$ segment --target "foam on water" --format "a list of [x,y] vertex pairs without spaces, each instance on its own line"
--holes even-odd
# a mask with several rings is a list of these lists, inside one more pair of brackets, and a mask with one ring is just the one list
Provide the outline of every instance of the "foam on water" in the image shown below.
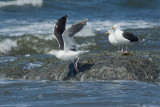
[[[54,30],[54,26],[57,20],[49,20],[41,22],[30,22],[22,21],[23,24],[20,24],[20,21],[16,20],[8,21],[8,20],[5,22],[1,22],[2,25],[9,24],[7,25],[11,24],[11,25],[6,27],[0,28],[0,33],[3,34],[7,34],[7,36],[21,36],[25,34],[41,35],[46,34],[50,34],[50,37],[46,39],[54,38],[52,37],[55,35],[52,35]],[[110,29],[114,24],[118,24],[123,28],[121,29],[132,28],[151,28],[155,26],[160,26],[160,24],[159,23],[155,23],[143,21],[139,20],[139,21],[107,21],[102,21],[98,20],[96,21],[87,21],[87,25],[78,33],[75,35],[78,36],[85,37],[92,36],[96,35],[96,32],[101,33],[103,33]],[[68,28],[74,23],[67,22],[67,24],[66,28]],[[71,21],[74,22],[79,22],[77,21]]]
[[83,47],[87,47],[91,45],[97,45],[95,43],[89,42],[88,43],[80,44],[81,45],[78,44],[77,46],[78,48]]
[[6,34],[10,36],[21,36],[25,34],[32,34],[37,35],[44,34],[53,33],[53,29],[55,22],[55,21],[50,22],[52,21],[37,22],[30,22],[22,21],[22,25],[20,22],[21,21],[16,20],[8,21],[7,19],[7,21],[3,23],[1,22],[2,25],[5,24],[3,25],[7,24],[11,24],[11,25],[4,28],[1,28],[0,31],[2,34]]
[[30,57],[30,54],[26,54],[25,57]]
[[43,2],[43,0],[14,0],[12,1],[1,1],[0,3],[0,7],[13,6],[20,6],[27,5],[38,6],[42,6]]
[[5,53],[11,50],[12,47],[17,47],[17,41],[8,39],[5,40],[1,42],[0,43],[0,52]]
[[44,64],[41,62],[35,62],[33,63],[29,63],[22,68],[25,69],[32,69],[38,67],[40,67]]
[[16,57],[0,57],[0,63],[3,63],[13,61],[17,59]]
[[[6,26],[0,27],[0,32],[2,36],[0,38],[4,38],[6,39],[2,39],[0,43],[0,53],[5,53],[9,52],[12,48],[19,47],[19,46],[17,43],[17,41],[21,41],[21,44],[23,44],[28,46],[28,43],[33,43],[38,44],[39,42],[40,41],[40,43],[46,42],[46,40],[51,40],[55,38],[54,33],[53,35],[54,29],[54,27],[57,20],[47,20],[39,22],[33,22],[21,20],[20,21],[16,20],[7,20],[3,22],[1,22],[2,26],[4,24],[6,24]],[[80,37],[89,37],[94,36],[100,34],[105,34],[106,30],[107,31],[112,28],[114,24],[119,24],[122,28],[123,29],[132,28],[130,29],[145,28],[151,28],[156,26],[160,26],[160,24],[159,23],[155,23],[143,21],[108,21],[110,20],[102,21],[99,20],[95,21],[89,21],[88,19],[87,24],[79,33],[75,34],[75,36]],[[78,22],[80,20],[69,20],[67,23],[66,29],[68,28],[74,23]],[[78,46],[81,47],[85,47],[91,45],[95,45],[95,43],[93,41],[92,43],[82,44]],[[40,47],[38,48],[35,46],[34,46],[30,48],[37,51],[39,53]],[[34,36],[38,37],[37,39],[32,39],[33,35]],[[11,39],[12,37],[16,37],[16,39]],[[28,41],[27,44],[26,43],[22,41]],[[22,37],[25,36],[25,39]],[[40,40],[39,40],[38,38],[40,38]],[[21,23],[22,21],[22,25]]]
[[122,29],[131,28],[133,29],[138,28],[151,28],[157,26],[159,26],[160,25],[159,23],[155,23],[143,21],[142,20],[136,21],[100,21],[99,20],[95,21],[86,23],[89,25],[90,29],[92,29],[92,33],[94,31],[98,31],[99,33],[103,33],[109,30],[116,24],[120,25]]

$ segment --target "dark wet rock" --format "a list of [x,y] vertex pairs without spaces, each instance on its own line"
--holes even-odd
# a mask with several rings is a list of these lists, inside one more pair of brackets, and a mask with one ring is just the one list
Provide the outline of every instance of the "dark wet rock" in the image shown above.
[[51,80],[78,81],[85,81],[106,80],[136,80],[146,82],[158,83],[160,79],[159,77],[160,71],[160,55],[159,57],[160,52],[131,52],[131,54],[126,56],[118,53],[116,53],[106,52],[108,51],[97,54],[93,54],[89,53],[81,56],[78,64],[79,72],[78,74],[77,74],[71,61],[62,61],[58,60],[53,57],[52,56],[53,60],[46,60],[42,67],[31,69],[21,69],[22,65],[21,64],[17,64],[13,66],[7,68],[3,67],[0,68],[0,77],[2,78],[15,79],[38,80],[45,79]]

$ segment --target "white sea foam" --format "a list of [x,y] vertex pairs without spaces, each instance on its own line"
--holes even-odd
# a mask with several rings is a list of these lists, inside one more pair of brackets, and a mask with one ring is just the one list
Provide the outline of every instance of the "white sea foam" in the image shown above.
[[26,54],[25,57],[30,57],[30,54]]
[[1,1],[0,3],[0,7],[10,6],[13,5],[18,6],[29,5],[38,6],[42,6],[43,2],[43,0],[15,0],[11,1]]
[[8,104],[0,105],[0,107],[27,107],[32,106],[30,104],[26,104],[22,103],[24,104]]
[[77,46],[78,48],[83,47],[87,47],[91,45],[97,45],[94,43],[89,42],[87,43],[81,44]]
[[[56,20],[48,20],[41,22],[32,22],[22,21],[23,25],[22,23],[21,25],[19,20],[15,20],[9,21],[8,20],[4,22],[1,22],[2,25],[6,25],[5,24],[9,25],[9,26],[1,28],[0,27],[0,31],[2,34],[6,34],[10,36],[20,36],[24,34],[31,34],[36,35],[45,39],[50,39],[54,38],[53,32],[54,30],[54,26],[56,22]],[[93,36],[97,34],[104,34],[104,32],[108,31],[115,24],[119,24],[122,28],[123,29],[130,28],[134,29],[135,28],[151,28],[155,26],[160,26],[160,24],[159,23],[155,23],[143,21],[116,21],[118,22],[112,21],[101,21],[97,20],[99,21],[87,21],[87,25],[78,33],[74,35],[84,37]],[[67,22],[67,24],[66,28],[70,27],[73,23]],[[49,36],[41,36],[39,35],[43,35],[46,34]],[[73,22],[78,22],[76,21],[70,21]],[[10,24],[11,23],[13,24]]]
[[1,42],[0,43],[0,52],[5,53],[11,50],[12,47],[17,47],[17,41],[8,39],[5,40]]
[[23,25],[19,23],[19,21],[18,20],[14,20],[10,21],[7,20],[7,21],[3,23],[1,21],[1,24],[7,24],[12,23],[10,26],[0,29],[0,33],[1,32],[4,34],[8,34],[10,36],[20,36],[26,34],[33,34],[38,35],[42,34],[53,33],[53,29],[55,21],[51,22],[46,21],[48,22],[26,22],[22,21]]
[[40,67],[44,64],[41,62],[35,62],[33,63],[29,63],[22,68],[25,69],[32,69],[38,67]]
[[10,62],[16,60],[18,58],[14,57],[0,57],[0,63]]
[[[94,35],[96,33],[100,33],[100,34],[105,32],[109,30],[116,24],[120,25],[122,28],[122,29],[131,28],[133,29],[138,28],[151,28],[155,26],[160,26],[160,24],[156,23],[149,22],[138,20],[140,21],[115,21],[117,22],[113,21],[97,21],[89,22],[87,23],[87,27],[90,27],[87,29],[89,29],[92,31],[87,32],[88,30],[85,32],[90,33],[90,35],[92,35],[94,31]],[[93,31],[92,32],[92,33],[89,32]]]

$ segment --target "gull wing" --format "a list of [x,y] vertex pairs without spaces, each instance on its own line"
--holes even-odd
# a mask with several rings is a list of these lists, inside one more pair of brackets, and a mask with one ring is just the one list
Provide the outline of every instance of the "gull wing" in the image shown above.
[[58,20],[56,23],[55,27],[54,28],[54,35],[56,36],[59,46],[60,50],[64,50],[64,42],[62,36],[62,34],[65,30],[66,23],[68,16],[69,15],[66,15],[64,16],[59,19]]
[[139,41],[139,38],[133,34],[129,32],[123,32],[123,37],[129,40],[131,41],[129,42],[134,42]]
[[76,51],[77,48],[76,43],[74,37],[75,34],[82,30],[82,28],[86,25],[86,21],[89,19],[84,19],[86,20],[83,20],[79,22],[74,24],[66,30],[64,31],[62,35],[64,42],[64,50],[72,50]]

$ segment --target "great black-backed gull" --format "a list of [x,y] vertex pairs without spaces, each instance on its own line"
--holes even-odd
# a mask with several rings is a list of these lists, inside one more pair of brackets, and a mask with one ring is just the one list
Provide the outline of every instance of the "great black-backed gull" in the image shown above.
[[126,49],[125,53],[129,52],[128,51],[127,45],[132,43],[133,42],[138,42],[140,39],[138,37],[131,33],[122,31],[119,25],[113,25],[115,26],[111,28],[114,29],[115,29],[115,35],[116,39],[122,46],[122,52],[124,52],[123,49],[123,45],[126,45]]
[[110,31],[106,32],[106,34],[109,34],[108,39],[110,43],[111,44],[118,47],[118,51],[116,52],[121,52],[119,51],[120,45],[118,41],[117,41],[115,37],[114,30],[108,30]]
[[[75,68],[78,74],[79,71],[77,67],[77,63],[79,59],[79,55],[89,51],[83,51],[77,50],[77,46],[75,41],[74,39],[74,35],[80,31],[82,30],[82,28],[86,25],[86,21],[89,19],[86,19],[74,24],[66,30],[65,29],[66,23],[68,16],[69,15],[66,15],[62,17],[56,22],[56,24],[54,28],[54,34],[56,37],[59,44],[59,49],[61,50],[54,50],[46,54],[51,54],[55,56],[59,59],[64,60],[72,60]],[[74,64],[74,59],[75,59],[77,58],[76,62]]]

